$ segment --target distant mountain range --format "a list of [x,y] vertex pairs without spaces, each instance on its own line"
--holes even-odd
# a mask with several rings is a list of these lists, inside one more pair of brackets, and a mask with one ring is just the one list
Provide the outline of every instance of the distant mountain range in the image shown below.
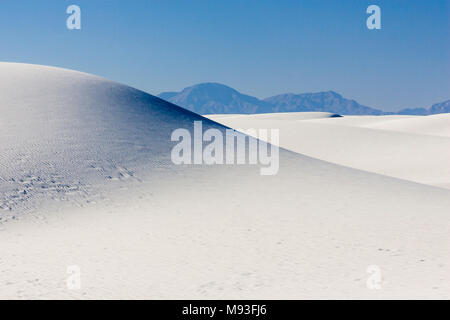
[[232,88],[222,84],[216,83],[202,83],[184,89],[180,92],[165,92],[158,95],[161,98],[189,110],[199,114],[250,114],[257,113],[290,112],[318,111],[334,113],[345,115],[385,115],[394,114],[425,115],[441,113],[450,113],[450,100],[435,104],[429,109],[422,108],[408,109],[404,109],[396,113],[388,112],[362,105],[354,100],[346,99],[334,91],[330,91],[314,93],[292,94],[292,93],[277,95],[263,100],[247,95],[243,94]]
[[246,113],[244,114],[263,113],[268,113],[273,112],[273,105],[254,97],[240,93],[234,89],[224,85],[216,83],[205,83],[196,85],[186,88],[180,92],[169,92],[161,93],[158,97],[199,114]]

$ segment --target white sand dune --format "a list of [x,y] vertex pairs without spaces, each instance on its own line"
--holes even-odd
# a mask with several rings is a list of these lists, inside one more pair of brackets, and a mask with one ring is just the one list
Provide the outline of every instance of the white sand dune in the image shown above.
[[[0,298],[76,299],[81,298],[298,298],[450,298],[450,227],[448,223],[450,191],[336,165],[280,149],[280,172],[273,176],[261,176],[256,166],[174,166],[170,160],[170,133],[176,128],[192,128],[193,120],[204,120],[204,126],[225,130],[222,126],[135,89],[83,73],[48,67],[18,64],[0,63],[0,201],[2,222],[0,226]],[[81,267],[81,289],[71,291],[66,285],[67,267],[72,265]],[[371,275],[366,270],[373,264],[381,270],[381,290],[370,290],[365,283]]]
[[366,127],[379,129],[396,131],[412,133],[417,134],[436,135],[437,136],[450,137],[450,114],[437,114],[424,117],[414,117],[403,119],[393,120],[371,124]]
[[[443,137],[450,137],[450,114],[437,114],[433,115],[425,116],[401,115],[377,116],[346,116],[338,120],[332,118],[318,122],[324,124],[325,123],[333,124],[362,127],[410,133],[414,134],[442,136]],[[317,122],[316,120],[321,120],[329,117],[310,117],[311,122]],[[214,115],[215,120],[220,115]],[[292,117],[290,120],[294,120]],[[289,120],[288,116],[286,119]]]
[[[346,115],[339,118],[339,121],[335,121],[338,119],[326,117],[317,117],[304,120],[310,120],[310,122],[316,122],[319,120],[325,120],[319,123],[327,123],[339,125],[354,126],[360,127],[364,127],[379,124],[377,123],[382,123],[393,120],[398,120],[409,119],[418,117],[419,116],[405,115],[396,115],[374,116],[368,115],[360,116],[356,116]],[[304,113],[309,113],[308,111]]]
[[279,114],[259,116],[245,115],[237,117],[218,118],[214,115],[208,117],[230,127],[237,129],[260,128],[275,128],[280,129],[280,146],[290,150],[316,158],[343,165],[393,177],[446,188],[450,188],[450,139],[444,135],[450,126],[450,119],[448,114],[424,117],[404,116],[391,116],[311,117],[307,115],[301,121],[297,115],[289,119],[289,113],[285,113],[281,119]]

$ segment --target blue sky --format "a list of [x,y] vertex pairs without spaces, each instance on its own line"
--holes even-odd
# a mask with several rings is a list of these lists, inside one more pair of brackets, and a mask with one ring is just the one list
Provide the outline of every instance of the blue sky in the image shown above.
[[[153,94],[165,91],[177,91],[187,86],[202,82],[218,82],[226,84],[248,94],[263,98],[276,94],[290,92],[297,93],[334,90],[363,104],[389,111],[410,107],[425,107],[450,98],[450,0],[421,1],[413,0],[368,1],[362,0],[331,1],[199,0],[171,1],[131,0],[85,0],[81,1],[49,0],[36,1],[4,0],[0,2],[0,61],[22,62],[58,66],[97,74],[138,88]],[[82,29],[70,31],[66,27],[66,7],[71,4],[80,5],[82,12]],[[381,7],[382,30],[367,30],[366,25],[366,9],[371,3]]]

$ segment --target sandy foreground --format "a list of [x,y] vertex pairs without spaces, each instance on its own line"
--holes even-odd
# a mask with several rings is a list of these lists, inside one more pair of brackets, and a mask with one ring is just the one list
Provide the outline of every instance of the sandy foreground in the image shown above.
[[[257,165],[174,165],[169,157],[173,144],[169,137],[176,128],[192,129],[193,121],[202,121],[205,127],[224,131],[225,127],[135,89],[88,74],[55,68],[20,64],[0,63],[0,272],[0,298],[75,299],[84,298],[179,299],[243,298],[247,299],[360,298],[450,298],[450,211],[449,168],[449,140],[445,115],[435,116],[436,124],[406,123],[420,118],[331,117],[321,114],[298,115],[220,116],[210,118],[231,127],[280,128],[280,168],[277,175],[262,176]],[[81,287],[74,289],[67,285],[73,265],[80,270]],[[380,285],[378,290],[372,287],[374,276]]]

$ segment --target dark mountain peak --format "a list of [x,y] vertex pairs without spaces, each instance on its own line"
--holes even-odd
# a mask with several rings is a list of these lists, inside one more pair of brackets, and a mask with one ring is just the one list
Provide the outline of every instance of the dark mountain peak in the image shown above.
[[186,88],[181,91],[181,93],[205,93],[209,94],[214,93],[238,93],[238,91],[230,87],[223,84],[212,82],[205,82],[207,83],[202,83],[191,86]]
[[329,90],[331,91],[316,92],[308,94],[311,96],[324,97],[333,98],[342,99],[343,97],[339,93]]
[[218,83],[211,82],[207,83],[203,83],[191,86],[184,89],[180,92],[174,94],[173,92],[159,94],[159,97],[192,111],[201,114],[226,113],[260,113],[271,112],[271,106],[265,102],[254,97],[243,94],[228,86]]
[[287,99],[300,98],[321,97],[338,98],[342,98],[342,96],[334,91],[321,91],[323,92],[319,92],[297,93],[288,93],[276,95],[268,98],[264,99],[265,101],[277,99]]
[[341,98],[343,97],[338,93],[334,91],[330,90],[331,91],[327,91],[325,92],[333,96]]
[[214,89],[223,90],[236,91],[238,91],[233,88],[224,84],[219,83],[215,82],[204,82],[206,83],[201,83],[191,86],[191,88],[199,88]]
[[316,111],[329,112],[338,114],[351,115],[349,114],[358,115],[364,114],[373,115],[384,114],[381,110],[371,108],[360,104],[354,100],[351,100],[344,98],[338,93],[334,91],[324,91],[322,92],[315,92],[299,94],[283,94],[270,97],[264,100],[274,106],[274,112],[297,112]]
[[428,109],[422,108],[409,108],[401,110],[396,114],[413,115],[428,115],[444,113],[450,113],[450,100],[447,100],[442,102],[434,104]]
[[430,109],[430,114],[445,113],[450,113],[450,100],[446,100],[446,101],[432,105]]

